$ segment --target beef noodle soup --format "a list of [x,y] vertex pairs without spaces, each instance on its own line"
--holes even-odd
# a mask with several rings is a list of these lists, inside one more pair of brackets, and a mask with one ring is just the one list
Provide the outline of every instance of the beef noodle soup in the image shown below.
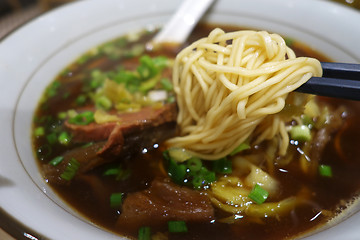
[[[278,113],[264,117],[267,121],[256,126],[249,136],[235,135],[238,127],[217,137],[227,136],[245,139],[223,156],[211,158],[217,154],[218,144],[213,144],[214,152],[203,154],[196,151],[196,142],[184,147],[180,145],[187,129],[195,129],[182,124],[195,122],[186,119],[179,92],[175,91],[177,86],[172,78],[176,55],[186,46],[177,47],[168,45],[149,50],[144,45],[153,37],[154,32],[143,31],[137,34],[126,35],[90,50],[63,70],[46,89],[39,103],[33,122],[33,147],[40,169],[46,181],[66,202],[92,222],[110,231],[129,238],[150,239],[285,239],[292,238],[321,226],[345,209],[359,194],[360,180],[357,176],[360,171],[360,149],[355,141],[360,134],[360,104],[351,101],[319,97],[293,92],[287,95],[284,106]],[[325,56],[294,40],[285,38],[287,45],[291,47],[297,56],[311,57],[323,61],[330,61]],[[215,26],[202,24],[197,27],[186,45],[209,34]],[[227,32],[240,30],[232,26],[220,26]],[[226,40],[223,44],[230,45],[231,41]]]

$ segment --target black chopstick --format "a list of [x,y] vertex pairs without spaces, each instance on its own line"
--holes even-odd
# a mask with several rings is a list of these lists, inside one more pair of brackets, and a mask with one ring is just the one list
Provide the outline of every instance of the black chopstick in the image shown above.
[[323,62],[321,63],[323,70],[323,77],[313,77],[295,91],[306,93],[318,95],[323,96],[341,98],[353,100],[360,100],[360,64],[337,63]]

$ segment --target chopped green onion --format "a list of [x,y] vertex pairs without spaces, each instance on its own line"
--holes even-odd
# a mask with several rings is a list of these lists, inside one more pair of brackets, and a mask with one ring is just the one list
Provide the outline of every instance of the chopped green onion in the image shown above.
[[83,64],[88,61],[91,57],[89,54],[86,54],[82,56],[78,59],[77,60],[78,65],[79,64]]
[[310,128],[308,129],[311,129],[314,125],[315,124],[312,118],[307,115],[303,114],[302,116],[301,114],[301,118],[303,125],[304,125]]
[[107,176],[118,175],[120,170],[118,169],[120,168],[109,168],[111,169],[107,169],[103,174],[105,176]]
[[116,176],[116,180],[125,180],[130,176],[131,172],[132,171],[128,168],[125,168],[121,165],[117,166],[111,165],[109,168],[104,171],[103,175],[106,176]]
[[177,100],[176,99],[174,95],[170,95],[167,99],[167,103],[173,103]]
[[332,177],[332,170],[331,166],[327,165],[320,165],[319,168],[319,172],[321,176],[328,177]]
[[137,68],[137,72],[138,72],[142,79],[148,79],[156,75],[157,74],[157,70],[152,60],[148,55],[144,55],[140,59],[139,58],[140,64]]
[[188,169],[191,171],[189,172],[196,172],[200,170],[202,166],[202,163],[200,159],[195,157],[193,157],[189,159],[186,164]]
[[151,240],[151,231],[150,227],[141,227],[138,232],[138,240]]
[[203,186],[204,185],[204,181],[203,176],[199,175],[198,175],[194,176],[194,177],[191,182],[194,188],[196,189],[200,189],[202,185]]
[[34,131],[34,133],[35,137],[39,137],[44,135],[45,134],[45,130],[44,127],[37,127]]
[[309,127],[308,127],[304,125],[296,125],[298,126],[293,126],[290,131],[291,138],[298,141],[303,142],[311,140],[311,133]]
[[178,164],[172,159],[171,158],[169,162],[168,173],[169,175],[175,183],[180,184],[182,184],[185,178],[186,174],[186,166],[182,164]]
[[131,170],[127,168],[128,169],[119,168],[119,171],[116,177],[116,180],[122,180],[122,181],[127,179],[129,178],[131,174]]
[[59,176],[63,179],[69,181],[75,176],[78,169],[80,165],[80,164],[75,158],[71,158],[71,159],[68,163],[64,172]]
[[[200,159],[196,157],[191,156],[191,154],[184,149],[180,148],[172,148],[163,152],[163,156],[168,162],[168,174],[175,183],[181,185],[186,185],[191,186],[196,189],[199,189],[211,183],[216,180],[216,175],[214,171],[210,171],[205,167]],[[177,162],[181,160],[181,163]],[[177,159],[178,161],[173,160]]]
[[216,177],[215,172],[207,170],[205,167],[202,167],[200,171],[194,176],[191,182],[193,186],[195,189],[199,189],[203,186],[207,185],[216,180]]
[[294,44],[294,40],[290,38],[286,38],[284,39],[287,46],[290,47]]
[[169,91],[173,90],[173,85],[169,79],[167,78],[162,78],[160,81],[160,83],[163,89],[167,91]]
[[86,95],[82,94],[78,96],[75,100],[76,104],[79,105],[83,105],[86,101],[87,98]]
[[60,119],[63,120],[67,117],[67,113],[65,112],[59,112],[57,116],[59,120]]
[[159,70],[163,70],[164,68],[168,66],[168,58],[164,56],[160,56],[153,58],[153,62],[154,64]]
[[232,161],[224,157],[224,158],[214,161],[213,166],[213,170],[216,172],[224,174],[228,174],[232,173]]
[[59,81],[55,81],[46,89],[46,93],[47,97],[52,97],[56,95],[57,93],[57,91],[61,84]]
[[71,109],[67,111],[67,115],[69,118],[73,118],[77,116],[79,114],[73,109]]
[[120,38],[116,39],[115,44],[119,47],[125,47],[128,43],[128,41],[126,37],[122,36],[123,37],[118,37]]
[[216,180],[216,177],[215,172],[211,171],[209,171],[206,167],[202,167],[199,172],[200,176],[203,176],[204,181],[204,185],[208,184]]
[[135,83],[137,85],[139,83],[139,79],[138,75],[133,72],[125,70],[120,70],[110,79],[112,79],[116,82],[120,84],[121,83],[126,83],[130,84],[131,83]]
[[155,76],[155,77],[149,79],[141,83],[138,89],[141,92],[145,93],[154,88],[159,81],[159,77]]
[[71,136],[66,132],[64,131],[63,133],[62,131],[58,137],[58,140],[60,144],[64,145],[68,145],[69,144],[71,140]]
[[188,231],[186,224],[184,221],[169,221],[168,224],[168,229],[170,233],[183,233]]
[[143,52],[144,54],[145,48],[144,44],[135,44],[131,49],[130,53],[133,57],[138,56],[140,56]]
[[70,69],[66,68],[60,73],[60,75],[65,76],[66,76],[72,73]]
[[96,106],[100,107],[98,108],[104,108],[102,109],[109,110],[111,108],[112,104],[111,100],[108,97],[104,96],[99,96],[101,97],[96,98],[95,102]]
[[49,162],[50,165],[55,166],[56,166],[61,163],[64,159],[64,157],[62,156],[58,156],[54,158]]
[[81,148],[87,148],[93,145],[95,143],[93,142],[89,142],[81,146]]
[[112,195],[111,193],[110,200],[110,206],[113,208],[117,208],[121,206],[123,197],[123,193],[113,193]]
[[79,125],[87,125],[92,122],[94,121],[94,113],[91,111],[85,111],[83,112],[78,114],[74,117],[69,119],[69,123]]
[[264,189],[258,184],[256,184],[248,196],[251,199],[256,203],[258,204],[262,204],[267,198],[269,194],[268,193],[265,189]]
[[90,87],[93,89],[95,89],[103,85],[104,82],[107,77],[105,73],[104,73],[99,70],[93,70],[91,73]]
[[240,145],[233,150],[230,154],[230,156],[233,156],[240,152],[245,150],[250,149],[250,145],[246,143],[241,143]]
[[50,144],[55,144],[57,141],[57,137],[55,132],[53,132],[51,133],[46,136],[47,140],[49,143]]

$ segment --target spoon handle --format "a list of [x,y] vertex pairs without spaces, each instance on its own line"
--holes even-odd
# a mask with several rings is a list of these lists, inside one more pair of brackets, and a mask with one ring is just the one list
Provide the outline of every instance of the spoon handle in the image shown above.
[[203,15],[210,6],[214,0],[184,0],[180,7],[167,24],[165,24],[160,32],[156,35],[152,41],[153,45],[163,42],[179,43],[180,44],[184,42],[188,37],[191,32],[198,22]]

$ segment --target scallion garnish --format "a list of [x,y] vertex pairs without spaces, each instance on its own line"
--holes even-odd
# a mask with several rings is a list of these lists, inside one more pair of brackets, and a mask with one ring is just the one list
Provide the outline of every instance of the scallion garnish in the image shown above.
[[55,144],[57,141],[57,136],[55,132],[53,132],[49,134],[46,136],[46,138],[50,145],[51,144]]
[[107,80],[107,75],[101,71],[97,69],[95,71],[94,69],[91,73],[90,88],[95,89],[103,85],[103,84],[106,78]]
[[332,170],[331,166],[322,164],[323,165],[319,165],[319,172],[321,176],[328,177],[332,177]]
[[304,125],[310,128],[308,129],[311,129],[314,125],[315,124],[312,118],[307,115],[303,114],[302,116],[301,114],[301,118],[303,125]]
[[44,127],[37,127],[34,131],[34,136],[37,137],[43,136],[45,134],[45,130]]
[[81,113],[80,113],[73,117],[69,119],[69,123],[77,125],[87,125],[92,122],[94,121],[94,113],[91,111],[85,111]]
[[112,195],[111,193],[110,200],[110,206],[113,208],[117,208],[121,206],[123,198],[123,193],[113,193]]
[[151,231],[150,227],[144,227],[146,226],[142,227],[141,227],[138,232],[138,240],[151,240]]
[[168,169],[168,173],[169,175],[175,183],[180,184],[182,184],[185,178],[186,174],[186,166],[183,164],[179,164],[172,159],[170,159]]
[[187,168],[191,171],[189,172],[196,172],[200,170],[202,166],[202,162],[201,159],[194,157],[193,157],[189,159],[186,164]]
[[262,204],[267,198],[269,194],[268,193],[265,189],[264,189],[258,184],[256,184],[253,188],[249,195],[247,196],[251,199],[256,203],[258,204]]
[[106,170],[103,174],[105,176],[107,176],[118,175],[120,170],[119,169],[118,167],[114,168],[110,168]]
[[81,148],[87,148],[93,145],[95,143],[93,142],[89,142],[81,146]]
[[46,89],[46,93],[47,97],[52,97],[56,95],[57,93],[57,91],[61,84],[59,81],[55,81]]
[[67,116],[67,112],[59,112],[57,116],[58,118],[59,119],[64,120]]
[[290,38],[286,38],[284,39],[287,46],[289,47],[293,46],[294,42],[294,40]]
[[99,96],[101,97],[96,98],[95,102],[96,106],[103,109],[108,110],[112,107],[112,103],[110,99],[108,97],[104,96]]
[[185,221],[169,221],[168,224],[168,228],[169,232],[174,233],[183,233],[188,231]]
[[224,158],[217,160],[213,162],[213,170],[218,173],[225,174],[230,174],[232,171],[232,161],[224,157]]
[[160,83],[163,89],[167,91],[172,91],[173,89],[173,85],[168,78],[162,78],[160,81]]
[[71,158],[67,165],[65,170],[64,171],[60,176],[62,179],[69,181],[75,176],[78,169],[80,165],[80,164],[75,158]]
[[[180,185],[186,185],[191,186],[196,189],[199,189],[208,185],[216,180],[216,175],[214,171],[210,171],[205,167],[200,159],[191,155],[187,151],[180,148],[174,148],[163,152],[164,157],[168,163],[168,173],[172,180],[176,183]],[[175,160],[182,160],[184,159],[188,159],[180,163]],[[174,150],[175,152],[169,151]]]
[[83,105],[86,101],[87,97],[85,96],[87,95],[81,94],[75,99],[76,104],[79,105]]
[[55,166],[56,166],[62,162],[64,158],[63,156],[58,156],[54,158],[49,162],[50,165]]
[[246,143],[241,143],[240,145],[233,150],[230,154],[230,156],[233,156],[242,151],[246,150],[250,148],[250,145]]
[[303,142],[311,140],[311,135],[310,128],[304,125],[296,125],[298,126],[293,126],[290,131],[291,138],[294,140],[298,141]]
[[177,100],[176,99],[174,95],[170,95],[167,99],[167,102],[169,103],[173,103]]
[[58,137],[58,142],[63,145],[68,145],[70,143],[71,139],[71,138],[70,134],[64,131],[63,132],[62,131]]
[[202,167],[199,172],[199,175],[202,176],[203,180],[203,184],[206,185],[211,183],[212,182],[216,180],[216,177],[215,172],[211,171],[209,171],[206,167]]
[[194,188],[196,189],[200,189],[200,188],[209,184],[216,180],[216,177],[215,172],[211,171],[204,167],[202,167],[199,172],[195,173],[191,182]]

